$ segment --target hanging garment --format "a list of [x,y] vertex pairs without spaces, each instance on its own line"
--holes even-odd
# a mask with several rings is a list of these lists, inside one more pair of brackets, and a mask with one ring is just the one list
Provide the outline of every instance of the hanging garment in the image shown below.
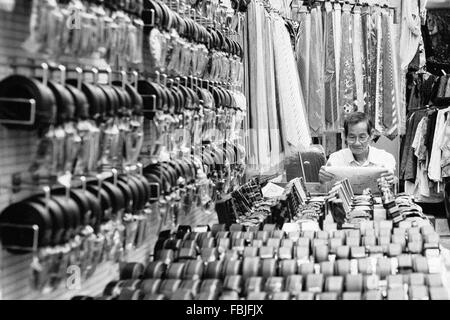
[[308,92],[309,96],[307,106],[309,124],[312,136],[316,137],[322,134],[324,127],[324,118],[323,114],[324,98],[324,93],[323,64],[323,46],[322,15],[319,7],[311,9],[311,25],[310,56],[309,88]]
[[442,182],[441,166],[442,152],[441,147],[444,140],[446,116],[450,110],[450,108],[446,109],[440,110],[438,112],[435,130],[433,141],[433,143],[428,171],[428,175],[429,179],[436,182]]
[[393,140],[397,136],[398,120],[396,94],[396,85],[394,77],[396,68],[394,57],[392,30],[392,24],[390,15],[388,11],[384,10],[382,13],[382,29],[384,46],[383,59],[383,114],[383,119],[384,131],[389,139]]
[[300,78],[302,89],[302,94],[305,99],[306,106],[310,105],[308,104],[309,95],[309,89],[310,57],[311,27],[311,13],[304,11],[306,12],[299,12],[298,17],[299,26],[298,29],[298,34],[296,44],[296,57],[298,72]]
[[368,96],[366,106],[366,114],[374,121],[376,112],[377,80],[378,68],[377,49],[378,37],[377,20],[379,12],[376,8],[370,7],[366,9],[368,10],[368,15],[366,15],[367,24],[366,27],[367,27],[366,34],[368,38],[367,43],[368,43],[367,52],[367,61],[368,65],[367,70],[368,92]]
[[442,151],[441,160],[441,174],[443,178],[445,178],[450,177],[450,116],[447,115],[447,119],[446,121],[444,130],[443,135],[441,147],[440,147]]
[[[333,13],[334,23],[333,21],[334,29],[334,38],[335,52],[336,74],[336,92],[338,104],[340,100],[339,92],[340,76],[341,50],[342,28],[342,6],[338,3],[333,4]],[[337,108],[335,116],[334,114],[334,119],[336,119],[335,128],[338,129],[340,128],[340,124],[339,103]]]
[[425,135],[427,131],[428,117],[424,116],[419,123],[417,127],[416,134],[411,146],[414,150],[414,154],[417,158],[417,167],[416,171],[417,173],[415,183],[415,189],[414,194],[417,194],[428,197],[430,195],[429,188],[429,182],[426,169],[428,164],[428,156],[424,142],[426,138]]
[[364,67],[363,58],[363,48],[362,27],[361,12],[360,7],[356,6],[353,11],[353,52],[354,64],[355,76],[356,100],[355,102],[357,110],[364,113],[364,78],[363,65]]
[[448,78],[449,80],[450,76],[446,75],[439,77],[439,85],[437,95],[438,98],[442,98],[445,97],[445,94],[447,86]]
[[274,19],[274,44],[275,62],[277,94],[282,117],[283,124],[284,122],[286,142],[291,145],[296,152],[307,149],[311,143],[311,136],[309,129],[305,105],[300,82],[299,76],[296,70],[296,62],[291,47],[288,33],[281,18]]
[[418,124],[425,114],[425,110],[412,113],[408,118],[407,123],[406,137],[402,141],[401,151],[400,155],[401,157],[399,178],[402,180],[413,182],[415,181],[417,165],[416,159],[414,155],[411,147],[417,128]]
[[427,130],[427,136],[426,134],[427,139],[426,139],[425,143],[428,153],[428,158],[431,158],[431,152],[433,144],[434,134],[436,126],[438,112],[435,110],[433,110],[428,112],[428,116],[429,120]]
[[249,145],[250,143],[248,169],[250,175],[258,175],[270,169],[270,152],[268,128],[268,124],[267,107],[262,108],[261,106],[267,106],[267,101],[265,81],[266,75],[264,61],[264,38],[262,33],[264,14],[264,8],[253,0],[248,7],[248,33],[255,36],[248,44],[248,58],[249,92],[250,96],[249,103],[249,114],[250,118],[249,129]]
[[419,45],[421,34],[421,24],[419,12],[419,8],[418,1],[402,1],[402,21],[400,43],[400,57],[401,69],[406,70],[409,64],[412,60],[416,54]]
[[351,7],[344,4],[342,11],[342,31],[340,67],[339,92],[339,96],[340,120],[342,125],[347,114],[357,111],[354,103],[355,99],[355,93],[356,89],[355,87],[353,53],[353,49],[352,45],[353,41],[353,20],[351,14]]
[[325,120],[326,130],[330,131],[338,129],[337,125],[338,121],[338,102],[337,91],[336,62],[335,39],[334,24],[335,26],[335,17],[332,8],[328,7],[324,14],[325,38],[325,75],[324,80],[325,86]]
[[384,102],[383,99],[383,75],[384,71],[383,58],[384,47],[383,38],[382,25],[381,8],[375,8],[376,10],[375,22],[377,30],[377,53],[376,57],[377,61],[376,85],[375,108],[375,119],[374,124],[375,128],[379,134],[383,132],[383,127],[382,123]]
[[370,70],[369,51],[368,53],[369,48],[369,44],[370,32],[369,28],[370,26],[369,22],[370,16],[370,7],[363,7],[361,10],[361,24],[362,46],[362,59],[363,81],[364,108],[364,112],[368,113],[369,106],[370,102],[370,89],[369,85],[370,77]]
[[446,88],[445,90],[444,97],[448,97],[446,98],[450,97],[450,76],[447,80]]
[[265,174],[275,174],[280,171],[282,156],[280,137],[277,112],[276,97],[274,55],[274,48],[272,20],[266,12],[264,27],[265,27],[263,32],[265,36],[265,40],[264,42],[266,55],[265,54],[266,78],[267,107],[268,109],[267,113],[268,119],[269,139],[270,155],[271,171]]

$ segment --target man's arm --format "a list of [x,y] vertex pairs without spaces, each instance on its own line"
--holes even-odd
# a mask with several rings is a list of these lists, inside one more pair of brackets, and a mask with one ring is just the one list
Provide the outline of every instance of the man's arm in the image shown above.
[[[322,166],[319,172],[319,180],[321,183],[325,183],[331,181],[335,178],[335,175],[325,170],[324,166]],[[325,166],[333,166],[333,164],[335,161],[335,153],[331,154]]]

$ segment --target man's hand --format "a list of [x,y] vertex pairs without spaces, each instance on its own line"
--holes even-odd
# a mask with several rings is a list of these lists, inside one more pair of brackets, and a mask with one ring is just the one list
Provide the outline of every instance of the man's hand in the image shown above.
[[334,178],[335,180],[335,175],[331,173],[326,171],[324,167],[325,166],[322,166],[319,172],[319,179],[320,183],[324,184],[324,183],[332,181]]
[[398,180],[397,178],[392,171],[387,171],[381,174],[381,178],[384,178],[391,186],[398,182]]

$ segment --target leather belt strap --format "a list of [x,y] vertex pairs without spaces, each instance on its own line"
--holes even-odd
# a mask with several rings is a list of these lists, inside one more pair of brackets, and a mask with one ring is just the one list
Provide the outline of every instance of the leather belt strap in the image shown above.
[[344,288],[344,278],[341,276],[329,276],[331,277],[327,277],[325,283],[325,291],[332,292],[342,293]]
[[265,284],[265,291],[270,294],[278,293],[283,291],[284,289],[284,278],[282,277],[272,277],[268,278]]
[[273,277],[276,276],[277,272],[277,260],[275,259],[263,259],[261,265],[261,275],[265,278]]
[[35,202],[39,204],[39,205],[43,207],[47,206],[50,214],[52,227],[52,234],[51,245],[56,245],[64,243],[65,229],[65,219],[64,214],[58,204],[54,201],[52,199],[46,200],[44,196],[39,196],[31,198],[27,201],[31,202]]
[[330,261],[325,261],[320,263],[320,271],[325,277],[334,275],[334,262]]
[[199,294],[201,284],[201,280],[197,279],[195,280],[183,280],[182,285],[181,283],[180,289],[184,289],[190,291],[195,296]]
[[223,261],[214,261],[207,263],[207,264],[205,272],[205,279],[220,279],[221,277],[222,270],[224,266],[222,265],[224,265]]
[[263,291],[263,277],[253,276],[248,278],[245,281],[245,293],[243,294],[248,294],[251,292],[259,292]]
[[363,275],[361,274],[357,274],[355,275],[346,275],[345,280],[345,291],[350,292],[362,292],[363,290]]
[[305,263],[302,263],[299,267],[299,273],[304,276],[315,273],[314,272],[314,270],[315,266],[313,262],[309,262]]
[[[38,240],[38,247],[46,246],[51,244],[53,234],[52,229],[53,231],[52,219],[49,213],[45,209],[45,207],[37,203],[23,201],[13,204],[6,208],[0,215],[0,222],[5,223],[25,225],[30,225],[28,226],[36,225],[39,227]],[[6,229],[2,233],[2,241],[4,246],[14,246],[33,247],[33,236],[31,233],[29,238],[25,236],[16,234],[18,231]]]
[[144,278],[147,279],[153,278],[158,279],[162,278],[165,274],[167,269],[167,265],[164,262],[160,261],[154,261],[149,263],[145,269],[144,274]]
[[182,282],[182,280],[178,279],[165,279],[167,280],[163,280],[163,282],[161,284],[159,293],[160,293],[167,297],[170,297],[172,293],[176,291],[180,286]]
[[175,253],[173,250],[169,249],[165,249],[158,251],[154,251],[157,252],[156,257],[159,260],[167,264],[169,264],[173,261],[175,260]]
[[288,259],[292,259],[292,251],[293,251],[292,247],[280,247],[278,251],[278,258],[281,260]]
[[141,278],[144,273],[145,268],[143,264],[139,263],[127,263],[123,268],[120,273],[120,278],[121,280],[132,279],[137,279]]
[[242,289],[243,281],[242,276],[238,275],[228,275],[230,276],[226,276],[224,282],[224,290],[229,290],[237,292],[239,294],[241,293]]
[[204,262],[200,261],[195,260],[197,261],[188,261],[185,266],[183,274],[183,279],[188,280],[197,280],[202,278],[204,269],[203,263]]
[[170,297],[171,300],[193,300],[193,293],[189,290],[183,289],[179,289],[172,293],[172,294]]
[[206,262],[215,261],[219,259],[219,253],[217,249],[218,248],[204,248],[201,250],[201,254],[200,254],[203,261]]
[[118,298],[118,300],[142,300],[144,297],[144,295],[142,291],[138,290],[123,289],[121,293]]
[[181,260],[196,259],[197,257],[197,251],[196,249],[191,247],[192,248],[181,248],[179,251],[178,259]]
[[324,281],[324,276],[321,274],[308,274],[306,277],[305,287],[306,291],[312,292],[314,293],[321,292],[323,291]]
[[222,271],[222,278],[233,275],[238,275],[242,273],[243,273],[243,265],[242,260],[227,260],[229,261],[225,261],[224,267]]
[[185,263],[175,262],[177,263],[172,263],[168,268],[166,274],[169,280],[170,279],[181,279],[184,271],[185,265]]
[[[10,128],[27,129],[43,129],[48,128],[48,126],[55,123],[57,110],[55,99],[51,90],[38,80],[19,75],[12,75],[0,81],[0,98],[10,98],[33,99],[36,101],[35,120],[31,126],[27,126],[12,124],[6,124],[4,125]],[[21,108],[0,108],[0,118],[5,119],[25,119],[29,120],[29,116],[23,113]]]
[[248,246],[244,248],[243,255],[244,258],[249,257],[257,257],[258,255],[259,248],[258,247]]

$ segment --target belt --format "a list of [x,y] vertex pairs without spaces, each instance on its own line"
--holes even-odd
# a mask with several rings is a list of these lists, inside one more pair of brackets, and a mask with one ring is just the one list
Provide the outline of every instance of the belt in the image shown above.
[[66,242],[73,238],[74,236],[78,234],[81,228],[81,222],[79,209],[77,204],[72,198],[68,198],[64,196],[52,196],[52,199],[59,205],[61,209],[64,214],[66,225]]
[[71,85],[67,84],[66,83],[66,88],[71,94],[75,104],[75,118],[82,120],[84,120],[88,119],[89,115],[89,105],[86,97],[84,93],[77,88]]
[[[0,83],[0,97],[5,98],[34,99],[36,103],[35,110],[35,117],[34,121],[31,125],[9,124],[5,124],[6,127],[14,129],[45,129],[50,125],[55,123],[57,111],[56,103],[52,91],[41,82],[35,79],[19,75],[13,75],[3,79]],[[0,108],[0,119],[22,120],[30,118],[22,108],[17,108],[14,104],[9,107],[4,107]]]
[[48,81],[47,84],[50,89],[54,95],[57,108],[56,124],[60,125],[66,122],[74,119],[75,111],[75,103],[73,98],[70,92],[67,88],[62,85],[52,81]]
[[132,280],[140,279],[144,273],[145,269],[144,265],[140,263],[127,263],[122,269],[120,273],[120,279],[123,280],[134,279]]

